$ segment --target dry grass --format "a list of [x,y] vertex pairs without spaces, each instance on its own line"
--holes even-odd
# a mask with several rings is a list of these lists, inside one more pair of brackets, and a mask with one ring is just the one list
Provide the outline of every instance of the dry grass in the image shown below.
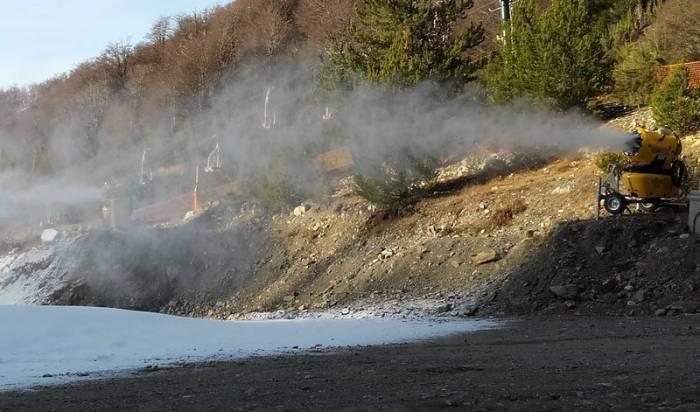
[[308,240],[312,239],[318,234],[306,226],[300,224],[299,226],[293,227],[287,232],[287,236],[300,238]]
[[509,225],[517,214],[524,212],[527,208],[527,206],[522,199],[516,199],[501,207],[495,210],[487,217],[478,222],[473,226],[473,230],[477,233],[483,231],[492,231],[498,228]]

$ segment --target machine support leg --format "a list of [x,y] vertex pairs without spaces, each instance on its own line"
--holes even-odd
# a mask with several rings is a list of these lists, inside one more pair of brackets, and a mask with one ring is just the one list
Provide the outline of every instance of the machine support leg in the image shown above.
[[601,196],[602,178],[599,177],[598,183],[597,186],[596,198],[595,211],[595,219],[597,222],[600,218],[600,208]]

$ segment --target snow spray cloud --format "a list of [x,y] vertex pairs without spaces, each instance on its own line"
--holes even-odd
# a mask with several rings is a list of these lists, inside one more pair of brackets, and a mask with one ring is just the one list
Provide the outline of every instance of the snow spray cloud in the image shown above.
[[[378,163],[398,152],[415,156],[458,157],[479,145],[522,151],[574,151],[581,148],[599,148],[621,149],[625,133],[602,127],[601,123],[581,113],[561,113],[547,112],[528,106],[524,102],[498,107],[485,105],[471,92],[449,97],[439,88],[426,83],[414,89],[389,93],[379,88],[359,88],[341,98],[330,100],[309,98],[309,91],[314,88],[312,71],[302,66],[278,66],[273,71],[254,67],[240,73],[213,101],[212,108],[197,120],[205,134],[218,136],[228,159],[238,167],[241,174],[263,175],[278,166],[281,152],[286,155],[302,150],[306,156],[301,163],[307,164],[314,154],[333,147],[344,146],[350,148],[360,169],[367,163]],[[307,180],[309,173],[302,168],[288,173]]]
[[326,100],[312,96],[315,85],[313,65],[303,64],[281,64],[277,65],[252,65],[232,73],[218,93],[206,99],[205,110],[192,110],[176,122],[171,112],[143,120],[144,138],[137,143],[125,144],[128,131],[111,130],[114,140],[105,130],[99,160],[79,161],[85,149],[69,143],[77,131],[71,122],[55,127],[49,137],[50,157],[63,164],[76,164],[55,177],[38,179],[6,174],[0,176],[0,219],[12,217],[34,204],[59,203],[82,204],[89,200],[98,200],[102,183],[108,180],[138,185],[143,179],[143,152],[147,150],[148,171],[160,169],[178,172],[172,166],[186,164],[190,170],[183,178],[183,191],[194,186],[194,167],[206,168],[207,156],[218,144],[221,150],[218,156],[224,167],[235,169],[234,178],[240,181],[265,175],[280,168],[298,184],[316,185],[311,160],[316,154],[341,146],[351,148],[359,171],[367,164],[375,164],[399,152],[417,156],[460,157],[479,144],[508,149],[573,151],[583,147],[619,149],[624,139],[624,133],[607,128],[589,117],[578,113],[555,113],[538,110],[523,104],[495,107],[482,104],[473,92],[449,97],[438,88],[425,83],[412,90],[388,93],[379,88],[360,88],[337,99]]
[[96,215],[102,192],[99,187],[87,185],[83,183],[72,183],[62,178],[52,177],[40,180],[25,173],[15,172],[0,173],[0,229],[11,223],[13,227],[28,225],[32,226],[49,224],[58,219],[59,214],[71,213],[74,220],[81,220],[87,209],[92,207],[91,213],[86,214]]
[[[33,176],[17,172],[0,173],[0,224],[51,203],[80,206],[99,201],[104,181],[119,183],[123,186],[160,190],[156,175],[169,173],[181,181],[180,193],[192,190],[196,166],[206,176],[207,163],[223,167],[228,177],[240,183],[281,171],[297,185],[313,189],[319,180],[311,162],[317,154],[342,146],[352,150],[359,171],[398,153],[446,158],[458,158],[481,144],[508,149],[558,152],[583,148],[619,148],[624,140],[624,133],[601,127],[600,123],[580,114],[543,112],[521,104],[502,107],[485,106],[472,92],[449,97],[438,88],[425,84],[412,90],[389,93],[377,88],[360,88],[337,99],[325,100],[311,95],[315,85],[313,66],[289,65],[251,66],[232,74],[217,94],[208,98],[203,111],[191,110],[187,116],[176,116],[172,113],[185,111],[185,107],[143,120],[144,138],[136,143],[125,138],[129,131],[116,131],[113,143],[105,130],[100,154],[92,160],[80,161],[83,148],[70,143],[75,132],[74,124],[58,125],[49,135],[50,158],[72,166],[53,176]],[[104,304],[149,309],[155,309],[180,293],[208,288],[221,294],[240,285],[245,276],[249,276],[266,240],[264,232],[256,230],[225,233],[198,228],[196,224],[172,230],[146,230],[138,228],[116,233],[94,233],[70,252],[87,267],[75,273],[94,290],[113,291]],[[218,144],[221,150],[210,158]]]

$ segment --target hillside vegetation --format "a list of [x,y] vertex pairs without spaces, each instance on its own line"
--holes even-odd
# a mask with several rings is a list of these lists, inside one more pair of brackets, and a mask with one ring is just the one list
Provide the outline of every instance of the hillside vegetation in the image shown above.
[[[160,143],[166,166],[182,161],[202,140],[210,145],[211,133],[219,130],[236,137],[226,157],[241,193],[206,204],[184,222],[120,231],[65,229],[66,242],[35,249],[13,238],[1,247],[7,255],[4,285],[19,284],[37,275],[58,280],[39,284],[43,303],[114,306],[220,318],[256,316],[250,312],[279,310],[305,313],[309,308],[362,311],[382,300],[381,313],[412,312],[427,300],[440,313],[568,313],[661,314],[697,311],[698,274],[694,239],[685,232],[684,217],[675,213],[593,222],[598,167],[619,158],[578,150],[599,138],[610,144],[632,120],[652,120],[685,133],[684,153],[691,170],[697,163],[700,142],[691,135],[697,125],[698,97],[686,68],[659,66],[699,58],[689,45],[669,38],[694,35],[695,26],[659,25],[698,14],[693,1],[520,0],[513,8],[513,21],[501,28],[480,17],[493,3],[464,1],[239,1],[205,13],[158,21],[148,42],[135,46],[111,45],[101,57],[44,84],[3,93],[18,99],[2,111],[3,172],[25,171],[41,177],[129,156],[137,159],[148,144]],[[317,171],[315,159],[343,158],[341,147],[352,151],[353,168],[329,177]],[[652,106],[610,121],[607,128],[590,119],[610,108],[630,104]],[[84,173],[90,179],[104,178],[98,173]],[[652,46],[654,59],[643,58]]]
[[[0,135],[2,139],[0,170],[18,167],[32,172],[45,173],[55,172],[75,163],[87,161],[105,154],[117,147],[145,144],[149,136],[162,127],[167,135],[182,133],[196,114],[210,109],[211,99],[230,79],[233,73],[243,64],[319,54],[319,46],[342,36],[352,13],[352,2],[342,0],[320,1],[271,1],[240,0],[224,6],[188,15],[165,17],[154,23],[147,40],[137,44],[120,42],[108,45],[100,56],[80,64],[70,72],[25,89],[13,88],[0,93]],[[60,151],[58,145],[73,148]],[[202,136],[190,135],[188,139],[196,139]]]
[[[235,173],[242,189],[272,210],[280,210],[310,196],[328,196],[328,184],[309,164],[319,153],[345,144],[359,160],[354,171],[358,193],[383,206],[404,202],[429,191],[438,163],[460,153],[439,153],[433,144],[416,144],[420,137],[399,138],[380,150],[370,142],[386,140],[386,132],[370,121],[368,131],[357,131],[357,119],[347,113],[375,106],[389,118],[412,118],[419,113],[469,102],[484,106],[524,102],[554,112],[576,109],[599,114],[608,104],[651,105],[658,124],[689,134],[697,127],[699,100],[684,66],[661,69],[661,65],[700,59],[696,40],[700,6],[694,0],[521,0],[514,4],[510,23],[499,25],[497,0],[401,1],[355,0],[240,0],[207,11],[157,20],[143,43],[112,43],[98,57],[41,84],[0,91],[0,172],[25,172],[32,176],[59,175],[67,171],[98,183],[133,171],[142,150],[150,150],[165,167],[214,146],[210,141],[235,135]],[[278,121],[287,123],[277,131],[260,131],[257,106],[265,102],[263,129],[276,128]],[[275,100],[283,92],[284,112],[267,104],[271,91]],[[319,125],[313,113],[325,107],[327,123]],[[424,96],[423,100],[406,102],[405,93]],[[463,112],[475,110],[464,105]],[[439,137],[455,140],[460,136]]]
[[[151,135],[158,133],[173,136],[186,133],[185,140],[195,140],[204,138],[189,129],[197,115],[211,109],[212,99],[234,81],[244,66],[254,64],[270,68],[284,61],[308,61],[314,66],[327,56],[332,48],[346,44],[357,1],[349,0],[238,0],[224,6],[187,15],[163,18],[155,22],[147,38],[138,44],[118,42],[107,45],[103,53],[92,60],[80,63],[70,72],[29,87],[0,90],[0,171],[19,168],[35,173],[50,173],[102,156],[118,147],[146,145]],[[497,13],[487,12],[498,0],[478,0],[469,18],[484,22],[494,31],[498,24]]]

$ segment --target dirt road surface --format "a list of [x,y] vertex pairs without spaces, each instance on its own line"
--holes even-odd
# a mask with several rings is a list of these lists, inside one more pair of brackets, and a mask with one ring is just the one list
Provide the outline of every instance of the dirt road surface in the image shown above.
[[579,410],[583,411],[630,410],[700,410],[700,316],[691,315],[674,318],[535,318],[513,321],[507,328],[419,343],[268,358],[180,367],[152,372],[141,371],[128,378],[18,392],[0,393],[0,411],[47,410],[94,410],[186,411],[191,410],[348,410],[412,411],[417,410]]

